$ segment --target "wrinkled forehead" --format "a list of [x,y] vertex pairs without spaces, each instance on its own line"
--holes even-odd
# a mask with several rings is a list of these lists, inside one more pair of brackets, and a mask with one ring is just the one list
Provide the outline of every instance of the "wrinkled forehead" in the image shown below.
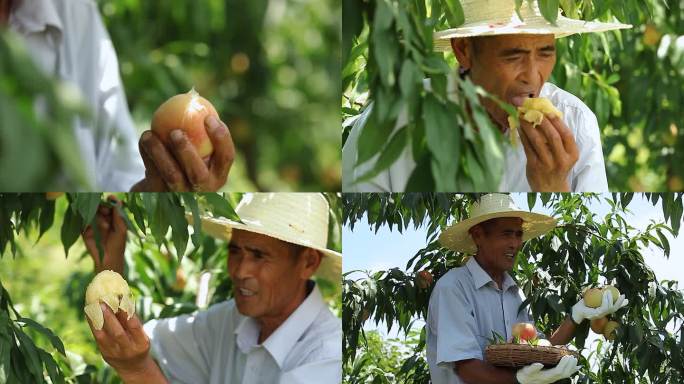
[[520,49],[539,49],[547,46],[554,47],[555,45],[555,36],[552,34],[516,34],[514,35],[475,36],[470,38],[474,45],[482,49],[489,49],[494,50],[519,48]]

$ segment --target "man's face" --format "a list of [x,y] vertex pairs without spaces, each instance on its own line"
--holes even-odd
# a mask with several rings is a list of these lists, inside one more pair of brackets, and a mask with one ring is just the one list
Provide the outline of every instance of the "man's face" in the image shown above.
[[[471,59],[470,68],[471,80],[502,100],[519,107],[526,97],[538,97],[542,86],[550,76],[556,62],[555,41],[554,35],[502,35],[476,38],[470,40]],[[488,99],[483,102],[485,107],[496,122],[502,127],[508,128],[507,114],[492,101]]]
[[287,317],[292,307],[298,306],[292,302],[298,300],[301,288],[309,276],[303,271],[302,258],[296,256],[292,245],[271,237],[242,230],[233,230],[229,246],[228,271],[233,283],[233,288],[236,305],[240,313],[257,319],[269,317],[277,318],[282,316]]
[[475,242],[478,247],[479,260],[484,264],[483,267],[499,271],[509,271],[513,268],[515,256],[521,248],[523,243],[522,238],[523,232],[522,225],[523,221],[519,218],[498,218],[479,225],[477,229],[473,228],[471,233]]

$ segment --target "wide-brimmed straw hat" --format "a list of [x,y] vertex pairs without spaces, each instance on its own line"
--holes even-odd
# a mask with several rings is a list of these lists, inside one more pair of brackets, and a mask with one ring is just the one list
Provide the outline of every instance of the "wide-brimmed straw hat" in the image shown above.
[[232,229],[244,230],[272,237],[287,242],[311,248],[320,251],[323,255],[320,265],[315,275],[337,284],[341,281],[342,254],[327,248],[329,208],[327,201],[324,196],[318,193],[252,193],[245,194],[235,210],[243,223],[236,222],[222,217],[202,217],[202,230],[209,235],[229,241]]
[[577,33],[592,33],[620,29],[631,28],[631,25],[619,23],[600,22],[577,20],[558,15],[555,25],[549,22],[542,16],[536,0],[524,0],[520,9],[520,16],[516,11],[515,0],[460,0],[463,8],[465,21],[462,25],[456,28],[435,32],[433,36],[434,51],[451,51],[451,38],[516,34],[553,34],[557,38],[568,36]]
[[509,195],[496,193],[482,196],[479,201],[472,204],[470,211],[469,218],[456,223],[447,228],[440,234],[439,241],[444,247],[464,253],[473,254],[478,250],[469,232],[472,227],[478,224],[491,219],[498,218],[516,217],[522,219],[523,241],[542,235],[552,229],[556,226],[556,221],[553,217],[537,213],[525,211],[517,207]]

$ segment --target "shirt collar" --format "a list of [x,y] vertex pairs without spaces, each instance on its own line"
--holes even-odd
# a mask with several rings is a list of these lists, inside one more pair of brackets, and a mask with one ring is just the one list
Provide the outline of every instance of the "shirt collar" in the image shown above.
[[10,16],[10,24],[14,26],[18,32],[27,34],[53,30],[60,38],[63,30],[63,24],[52,0],[18,0],[18,4],[14,5],[14,9]]
[[[272,356],[281,369],[285,359],[296,343],[317,317],[318,313],[326,307],[321,293],[318,287],[313,281],[309,281],[307,287],[312,289],[307,297],[291,315],[266,339],[262,345]],[[258,323],[252,317],[244,317],[236,329],[237,341],[238,346],[243,353],[247,353],[252,348],[256,346],[260,329]]]
[[[473,277],[476,290],[490,283],[495,284],[493,280],[486,271],[484,271],[474,257],[470,257],[470,258],[466,264],[466,266]],[[505,271],[502,290],[505,291],[513,287],[517,288],[517,284],[509,274]]]

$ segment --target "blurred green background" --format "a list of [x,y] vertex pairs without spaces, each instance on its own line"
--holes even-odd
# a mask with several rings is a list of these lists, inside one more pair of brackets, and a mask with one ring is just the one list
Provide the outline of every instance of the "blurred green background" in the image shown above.
[[[320,190],[332,191],[340,189],[340,155],[339,113],[336,107],[340,93],[340,54],[341,8],[339,1],[271,0],[238,1],[234,0],[177,1],[152,2],[139,0],[96,0],[119,59],[120,69],[130,109],[139,133],[148,129],[152,114],[160,104],[173,95],[186,92],[193,87],[212,103],[231,130],[238,152],[225,190]],[[77,109],[61,85],[45,79],[32,68],[17,40],[2,32],[0,38],[0,122],[0,170],[9,177],[0,179],[3,183],[21,181],[23,190],[44,190],[59,169],[72,173],[78,181],[79,166],[69,134],[70,119]],[[53,109],[50,125],[33,115],[31,106],[37,94],[49,94]],[[13,148],[32,148],[31,153],[42,152],[38,159],[26,159],[26,151]],[[54,143],[58,136],[68,143]]]

